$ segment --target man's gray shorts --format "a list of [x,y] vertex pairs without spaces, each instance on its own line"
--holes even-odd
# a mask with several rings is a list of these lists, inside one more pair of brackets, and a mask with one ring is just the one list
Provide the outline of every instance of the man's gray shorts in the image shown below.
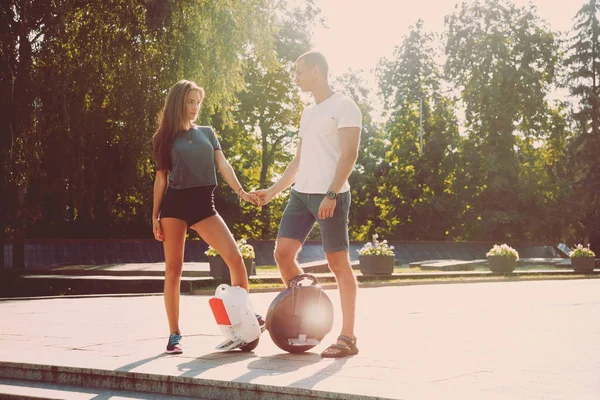
[[310,194],[298,192],[292,188],[290,199],[281,219],[279,230],[278,237],[285,238],[297,239],[303,244],[312,229],[316,220],[319,224],[322,238],[323,248],[326,253],[348,250],[349,246],[348,229],[348,217],[351,199],[350,192],[340,193],[337,198],[333,218],[318,219],[318,211],[321,203],[325,196],[324,194]]

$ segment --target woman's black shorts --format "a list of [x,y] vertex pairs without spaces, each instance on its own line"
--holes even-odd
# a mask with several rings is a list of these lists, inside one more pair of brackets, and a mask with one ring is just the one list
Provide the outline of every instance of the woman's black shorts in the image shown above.
[[217,215],[214,205],[214,197],[213,193],[216,186],[212,185],[209,186],[201,186],[184,189],[176,189],[168,188],[161,203],[160,212],[160,218],[176,218],[185,221],[189,227],[203,220],[212,216]]

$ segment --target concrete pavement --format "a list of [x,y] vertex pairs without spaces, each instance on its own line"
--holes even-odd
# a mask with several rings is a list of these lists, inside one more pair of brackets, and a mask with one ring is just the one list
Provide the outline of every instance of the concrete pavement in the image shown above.
[[[52,383],[101,387],[210,398],[322,398],[356,399],[372,397],[401,399],[600,399],[600,279],[590,278],[577,280],[472,283],[366,288],[359,289],[356,332],[360,352],[357,356],[341,360],[321,359],[319,353],[334,340],[341,327],[339,297],[336,290],[328,290],[336,312],[334,328],[322,344],[306,354],[296,355],[284,353],[274,345],[266,332],[254,353],[218,353],[213,349],[222,339],[208,307],[208,296],[183,295],[181,306],[181,320],[184,354],[175,356],[163,354],[168,329],[161,296],[141,296],[5,300],[0,302],[0,393],[11,393],[8,379],[28,379],[32,386]],[[276,293],[252,293],[251,298],[256,310],[264,315]]]

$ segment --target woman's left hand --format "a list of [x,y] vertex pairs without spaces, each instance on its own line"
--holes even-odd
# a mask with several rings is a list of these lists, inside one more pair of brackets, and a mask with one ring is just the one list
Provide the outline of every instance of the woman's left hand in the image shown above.
[[243,191],[240,196],[243,200],[251,203],[255,205],[258,205],[257,200],[255,197],[255,195],[250,194],[244,191]]

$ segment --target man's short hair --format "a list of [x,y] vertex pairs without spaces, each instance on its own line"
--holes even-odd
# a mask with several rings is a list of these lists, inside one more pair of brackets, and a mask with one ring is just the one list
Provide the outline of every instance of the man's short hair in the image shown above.
[[319,67],[326,78],[328,74],[328,64],[323,54],[319,52],[315,51],[310,51],[305,53],[298,57],[297,61],[302,60],[308,66],[315,66]]

